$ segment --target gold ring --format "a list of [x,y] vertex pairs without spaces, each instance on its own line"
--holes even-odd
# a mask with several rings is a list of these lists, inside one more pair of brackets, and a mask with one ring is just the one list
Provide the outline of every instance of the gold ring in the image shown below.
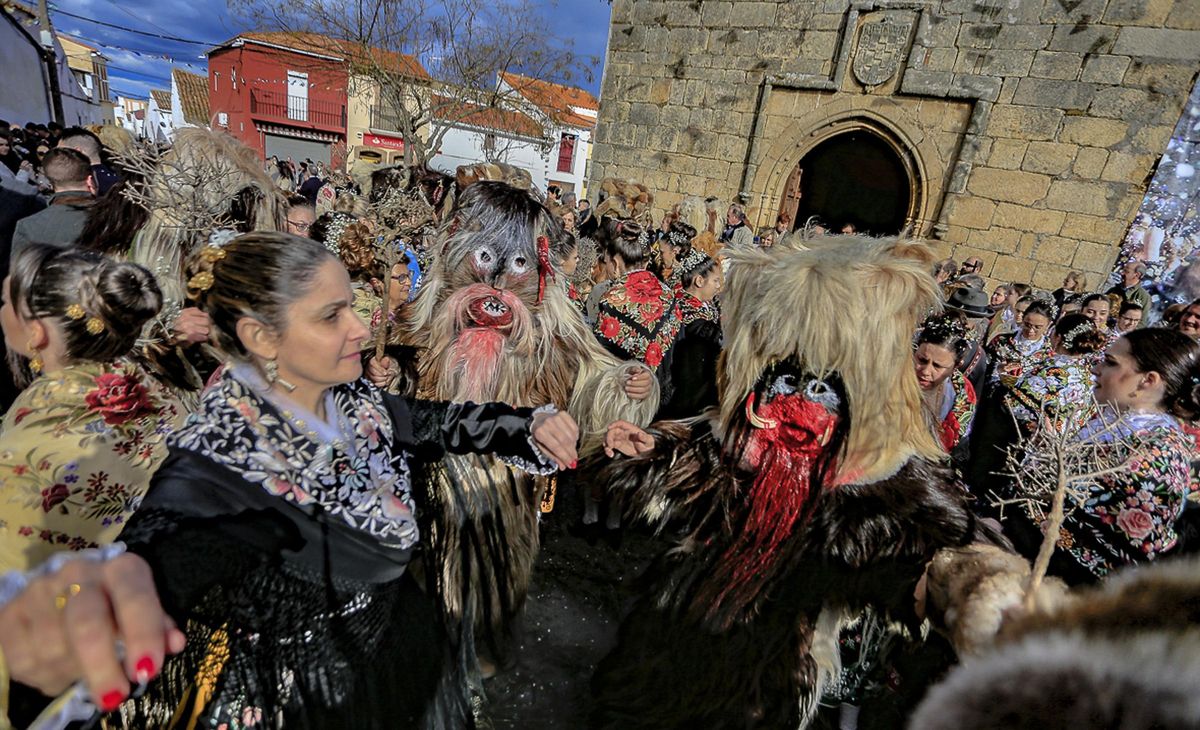
[[55,606],[59,611],[64,610],[69,599],[79,594],[82,590],[82,586],[76,583],[72,583],[66,587],[66,589],[55,597]]

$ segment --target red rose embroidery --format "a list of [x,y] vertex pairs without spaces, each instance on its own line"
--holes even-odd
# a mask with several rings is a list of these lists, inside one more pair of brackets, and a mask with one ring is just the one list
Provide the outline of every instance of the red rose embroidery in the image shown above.
[[41,491],[42,503],[42,510],[47,513],[57,505],[65,501],[70,494],[69,489],[66,485],[60,483]]
[[605,316],[601,319],[599,328],[602,335],[606,338],[613,339],[619,334],[620,328],[620,323],[615,317],[609,316]]
[[95,378],[97,388],[86,395],[85,399],[89,409],[101,415],[107,425],[119,425],[138,418],[152,411],[148,392],[136,377],[126,374],[103,374]]
[[626,284],[626,291],[629,301],[640,304],[657,300],[662,292],[661,285],[653,275],[630,277]]
[[662,362],[663,355],[661,347],[656,343],[650,343],[647,347],[644,361],[647,366],[656,367]]
[[1137,509],[1123,509],[1117,514],[1116,525],[1134,540],[1143,540],[1149,535],[1153,528],[1153,519],[1147,512]]
[[22,421],[26,417],[33,412],[32,408],[23,407],[16,410],[14,417],[14,425],[19,425]]

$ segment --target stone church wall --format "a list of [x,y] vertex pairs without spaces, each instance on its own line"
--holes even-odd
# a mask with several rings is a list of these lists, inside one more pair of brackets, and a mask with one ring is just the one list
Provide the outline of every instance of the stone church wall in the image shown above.
[[1200,69],[1200,2],[1193,0],[801,0],[768,2],[705,0],[614,0],[600,117],[592,160],[592,186],[605,176],[634,178],[654,189],[660,212],[688,195],[745,199],[755,228],[772,224],[801,158],[819,142],[849,130],[866,130],[887,141],[903,159],[915,189],[909,217],[912,227],[958,259],[978,254],[988,278],[1054,288],[1068,269],[1086,270],[1094,282],[1107,273]]

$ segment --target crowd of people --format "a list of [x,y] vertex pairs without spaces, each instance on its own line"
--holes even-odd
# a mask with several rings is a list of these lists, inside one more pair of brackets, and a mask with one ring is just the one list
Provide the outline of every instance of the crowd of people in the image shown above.
[[[707,596],[704,617],[661,625],[638,644],[760,627],[720,649],[735,657],[786,606],[807,605],[812,630],[825,603],[759,602],[791,592],[778,579],[813,558],[787,536],[828,531],[821,549],[836,553],[834,508],[809,501],[835,485],[907,485],[918,457],[937,463],[949,522],[897,558],[893,593],[826,587],[866,614],[855,630],[839,624],[845,667],[822,710],[827,721],[882,727],[888,712],[910,712],[922,693],[882,678],[895,671],[923,690],[946,669],[899,670],[883,609],[912,592],[934,551],[989,537],[1032,563],[1054,541],[1049,575],[1071,586],[1102,583],[1118,571],[1195,550],[1200,490],[1200,300],[1155,316],[1137,262],[1123,268],[1119,285],[1097,292],[1075,271],[1053,293],[1006,281],[988,293],[979,258],[909,265],[924,254],[811,220],[797,227],[785,214],[756,235],[743,205],[694,195],[655,216],[652,191],[630,181],[605,181],[596,204],[556,187],[536,191],[525,173],[503,165],[343,173],[311,161],[258,160],[208,130],[182,130],[174,148],[145,153],[156,169],[221,169],[223,191],[189,204],[156,193],[165,183],[85,129],[0,124],[0,322],[9,359],[0,446],[0,665],[14,681],[5,710],[19,727],[41,718],[105,717],[109,727],[470,727],[487,717],[482,680],[507,666],[537,548],[537,519],[570,520],[575,535],[615,545],[638,516],[688,537],[662,560],[658,602],[635,610],[630,627],[657,626],[644,614]],[[1043,534],[1050,504],[1019,472],[1054,433],[1096,450],[1133,454],[1088,482],[1057,536]],[[599,726],[654,727],[639,701],[671,684],[639,684],[657,660],[622,645],[598,672]],[[777,682],[804,684],[781,710],[760,697],[757,715],[737,716],[731,705],[704,717],[738,727],[814,721],[819,691],[807,665]],[[835,322],[861,285],[863,303],[905,285],[916,305],[856,326],[882,343],[850,342]],[[716,498],[670,490],[721,476],[739,487]],[[891,467],[861,429],[912,445]],[[584,493],[582,514],[553,514],[555,490],[571,487]],[[898,271],[886,284],[833,279],[870,274],[873,266]],[[655,496],[642,498],[608,488],[622,479]],[[820,306],[785,310],[798,290]],[[712,668],[691,654],[690,682]],[[670,712],[699,712],[676,694]],[[723,545],[709,564],[701,546]],[[771,562],[789,549],[804,559]]]

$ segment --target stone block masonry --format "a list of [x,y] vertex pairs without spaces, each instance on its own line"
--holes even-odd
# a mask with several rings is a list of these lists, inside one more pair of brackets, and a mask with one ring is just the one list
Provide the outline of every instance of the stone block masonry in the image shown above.
[[875,134],[893,146],[908,172],[912,192],[907,223],[955,258],[979,255],[992,282],[1017,279],[1054,289],[1069,268],[1083,269],[1094,282],[1109,274],[1120,243],[1200,69],[1200,3],[1196,0],[945,0],[926,2],[895,0],[614,0],[600,116],[592,162],[592,187],[605,176],[639,179],[656,192],[659,209],[690,195],[745,199],[755,226],[766,226],[805,193],[804,156],[820,143],[849,131]]

